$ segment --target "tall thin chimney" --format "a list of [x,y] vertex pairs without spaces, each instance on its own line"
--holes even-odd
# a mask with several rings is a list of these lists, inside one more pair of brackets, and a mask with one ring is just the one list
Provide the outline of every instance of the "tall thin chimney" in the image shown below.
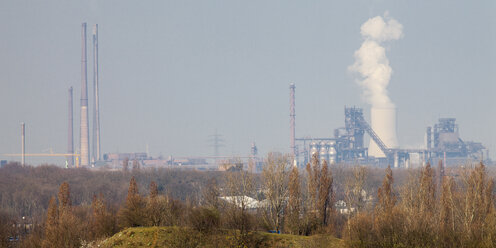
[[[68,91],[69,95],[68,106],[68,148],[67,153],[70,154],[74,154],[73,130],[73,87],[70,87]],[[73,155],[69,155],[66,159],[67,159],[67,164],[69,168],[74,166],[74,157]]]
[[290,137],[291,147],[290,147],[294,162],[294,165],[296,165],[296,154],[295,135],[295,84],[291,82],[290,87]]
[[89,134],[88,107],[88,102],[87,79],[87,74],[86,37],[86,23],[82,23],[82,43],[81,66],[82,79],[81,82],[81,107],[80,130],[80,146],[81,158],[80,162],[81,166],[89,166]]
[[92,155],[93,157],[92,162],[101,160],[100,151],[100,131],[99,98],[99,78],[98,71],[99,73],[98,66],[98,24],[93,25],[93,67],[94,65],[93,72],[93,92],[94,96],[93,113],[93,140],[92,147],[93,151]]
[[21,124],[21,165],[24,166],[25,164],[25,124],[23,121]]

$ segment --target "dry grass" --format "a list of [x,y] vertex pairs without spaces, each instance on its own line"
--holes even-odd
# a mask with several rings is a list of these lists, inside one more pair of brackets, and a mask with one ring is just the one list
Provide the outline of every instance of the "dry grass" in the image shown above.
[[[98,243],[96,247],[208,247],[243,247],[243,245],[239,245],[237,234],[239,234],[229,230],[218,231],[212,234],[204,235],[189,228],[175,227],[140,227],[136,228],[129,228],[120,232],[109,238]],[[294,247],[298,248],[323,247],[344,247],[344,242],[341,240],[328,235],[301,236],[285,234],[274,234],[262,232],[252,232],[246,238],[248,243],[244,247]]]

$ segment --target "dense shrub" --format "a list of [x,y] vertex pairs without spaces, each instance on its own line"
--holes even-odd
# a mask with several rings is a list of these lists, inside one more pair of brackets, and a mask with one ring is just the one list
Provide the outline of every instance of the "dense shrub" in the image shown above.
[[191,210],[189,214],[189,221],[192,227],[196,230],[202,233],[209,233],[216,230],[220,224],[220,213],[216,209],[203,207],[198,207]]

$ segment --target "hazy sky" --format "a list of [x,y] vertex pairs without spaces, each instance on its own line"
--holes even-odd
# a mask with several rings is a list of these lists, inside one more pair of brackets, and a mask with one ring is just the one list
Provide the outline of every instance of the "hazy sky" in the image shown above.
[[[147,143],[152,156],[212,155],[213,151],[206,139],[217,130],[226,141],[221,153],[227,155],[245,155],[249,153],[251,143],[256,142],[260,152],[276,151],[289,152],[289,82],[296,83],[296,136],[328,137],[333,135],[333,130],[344,125],[344,105],[364,106],[368,119],[369,106],[363,99],[361,89],[347,68],[354,63],[353,53],[362,45],[360,26],[369,19],[387,12],[403,26],[403,38],[384,45],[393,73],[388,88],[390,97],[398,109],[398,136],[401,147],[419,147],[424,143],[425,126],[434,124],[439,117],[456,117],[462,139],[480,141],[496,156],[496,104],[494,100],[496,63],[496,1],[407,1],[395,0],[369,1],[232,1],[143,1],[103,0],[99,1],[3,0],[0,4],[0,153],[20,153],[20,122],[26,122],[27,153],[47,152],[51,148],[56,152],[67,152],[67,89],[74,86],[75,145],[79,147],[79,123],[81,22],[88,22],[88,34],[95,23],[99,23],[101,126],[102,153],[145,151]],[[61,161],[29,158],[27,162]],[[88,77],[92,78],[91,62]]]

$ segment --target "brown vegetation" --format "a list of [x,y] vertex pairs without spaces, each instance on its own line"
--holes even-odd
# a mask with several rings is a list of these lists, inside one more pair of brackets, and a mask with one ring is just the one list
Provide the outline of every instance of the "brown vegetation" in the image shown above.
[[313,157],[311,163],[308,163],[306,167],[307,181],[307,188],[308,196],[304,224],[304,234],[310,234],[316,231],[321,232],[323,231],[328,232],[332,232],[334,221],[330,218],[336,214],[333,211],[334,204],[333,183],[333,179],[332,172],[329,168],[326,160],[321,163],[318,158],[317,152]]
[[[437,180],[433,168],[428,164],[416,173],[412,174],[408,182],[401,187],[398,200],[397,194],[393,188],[393,178],[392,171],[388,167],[382,186],[378,191],[378,200],[375,211],[357,214],[348,221],[346,230],[344,234],[348,246],[353,247],[494,247],[496,239],[495,211],[494,190],[493,180],[488,178],[485,165],[481,163],[473,168],[454,168],[447,173],[445,169],[439,170],[437,176],[442,178]],[[436,185],[436,181],[443,184],[439,187]]]
[[[256,174],[243,170],[231,170],[224,172],[206,172],[138,169],[138,164],[133,171],[91,171],[83,169],[62,169],[50,166],[27,167],[11,164],[0,169],[0,247],[19,243],[24,247],[78,247],[109,237],[124,228],[150,226],[173,226],[179,230],[171,242],[178,246],[205,244],[227,235],[231,246],[254,247],[266,242],[253,233],[260,230],[302,235],[341,236],[349,247],[493,247],[496,242],[496,218],[494,182],[483,164],[471,167],[433,169],[429,164],[419,169],[384,169],[330,165],[314,156],[304,171],[293,167],[289,156],[274,153],[267,156],[262,174]],[[336,208],[336,200],[346,203],[344,212]],[[325,245],[327,239],[323,239],[316,247]]]

